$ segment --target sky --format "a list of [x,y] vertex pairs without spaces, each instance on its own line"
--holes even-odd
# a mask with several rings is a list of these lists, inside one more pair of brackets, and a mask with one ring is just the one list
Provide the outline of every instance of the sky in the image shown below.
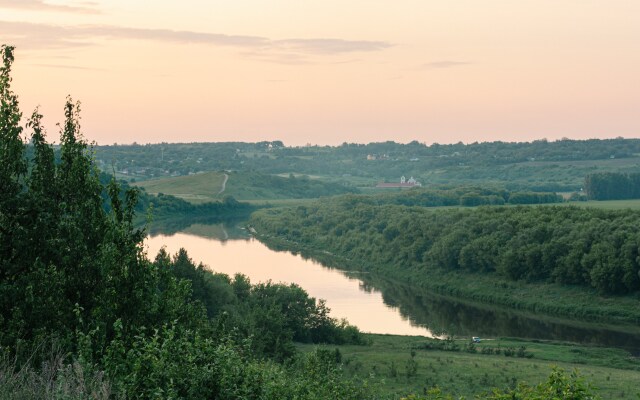
[[386,141],[436,143],[507,141],[640,137],[640,1],[636,0],[271,0],[92,0],[0,0],[0,42],[16,46],[12,88],[18,95],[24,116],[39,105],[51,141],[57,140],[66,95],[82,102],[82,128],[85,139],[101,144],[282,140],[286,145],[362,143]]

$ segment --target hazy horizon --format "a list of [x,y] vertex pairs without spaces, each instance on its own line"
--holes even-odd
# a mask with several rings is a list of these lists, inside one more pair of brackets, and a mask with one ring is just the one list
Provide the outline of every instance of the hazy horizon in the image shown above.
[[304,4],[291,0],[277,3],[257,0],[217,3],[201,0],[186,2],[159,0],[150,5],[122,0],[0,0],[0,43],[16,46],[13,87],[26,117],[39,104],[50,140],[57,140],[56,122],[62,121],[66,94],[82,102],[83,132],[87,140],[103,145],[118,143],[205,142],[282,140],[288,146],[381,142],[466,143],[493,141],[518,142],[540,140],[640,137],[640,2],[633,0],[598,0],[448,1],[407,0],[398,4],[380,1],[353,0],[347,3],[335,0]]
[[[310,143],[302,144],[288,143],[277,138],[270,139],[253,141],[241,140],[185,141],[172,141],[150,142],[139,142],[135,141],[131,142],[101,143],[95,142],[99,146],[110,146],[114,145],[123,146],[137,145],[141,146],[166,144],[170,145],[175,144],[215,143],[254,143],[266,141],[271,142],[281,140],[285,147],[298,147],[315,146],[322,147],[326,146],[333,147],[338,147],[344,144],[369,145],[367,144],[383,143],[388,141],[392,141],[399,144],[408,144],[413,141],[403,141],[385,140],[357,142],[347,140],[340,143],[331,144],[319,143]],[[467,145],[478,143],[493,143],[497,142],[508,143],[530,143],[540,141],[556,142],[566,140],[576,140],[580,141],[597,140],[630,139],[638,139],[636,138],[615,137],[609,138],[591,138],[571,139],[566,137],[552,140],[543,138],[528,140],[511,141],[499,140],[490,140],[467,142],[462,141],[450,142],[418,142],[423,145],[427,146],[438,145],[454,145],[460,143]],[[53,142],[57,143],[59,141],[55,140]]]

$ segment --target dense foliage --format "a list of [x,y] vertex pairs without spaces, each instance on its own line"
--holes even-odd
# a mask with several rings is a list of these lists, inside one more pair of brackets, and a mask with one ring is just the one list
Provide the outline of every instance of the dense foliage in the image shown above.
[[420,188],[405,189],[384,193],[377,193],[373,195],[351,195],[348,201],[364,204],[376,205],[391,204],[409,206],[433,207],[452,206],[459,206],[472,207],[484,205],[525,204],[543,204],[564,202],[562,196],[552,193],[544,192],[512,191],[491,187],[469,186],[453,187],[441,186],[443,187],[426,189]]
[[379,181],[398,182],[401,176],[413,176],[425,185],[442,184],[467,184],[493,182],[512,189],[539,191],[577,191],[582,187],[585,175],[596,172],[640,172],[636,157],[640,150],[640,140],[619,138],[604,140],[561,140],[552,142],[541,140],[528,143],[508,143],[502,142],[442,145],[438,144],[426,145],[415,141],[407,144],[388,142],[363,144],[345,143],[340,146],[314,146],[286,147],[280,142],[240,143],[212,143],[125,145],[100,146],[96,147],[96,156],[102,168],[114,167],[124,176],[137,179],[220,170],[247,171],[260,171],[267,174],[305,174],[343,183],[373,187]]
[[230,192],[243,199],[266,199],[293,198],[297,199],[306,198],[314,198],[338,195],[349,193],[356,193],[360,191],[345,183],[328,182],[318,179],[312,179],[306,175],[298,176],[291,174],[287,177],[265,174],[261,172],[253,171],[247,172],[238,172],[230,173],[226,191]]
[[253,215],[253,221],[262,233],[271,233],[295,242],[309,244],[360,262],[365,268],[376,269],[395,275],[404,271],[416,272],[428,281],[430,270],[437,269],[475,273],[491,274],[512,280],[523,280],[531,282],[552,282],[593,287],[603,293],[622,294],[640,291],[640,236],[637,227],[640,222],[640,213],[631,211],[608,211],[570,207],[488,207],[471,210],[430,210],[419,207],[388,205],[378,206],[354,197],[343,197],[334,200],[287,210],[263,210]]
[[259,333],[251,339],[250,346],[255,353],[282,360],[293,355],[293,341],[307,343],[327,343],[342,344],[347,343],[364,344],[362,337],[356,328],[343,321],[339,322],[328,316],[329,311],[324,302],[310,298],[304,290],[295,284],[276,284],[269,281],[252,285],[246,276],[237,273],[232,279],[224,274],[213,273],[200,264],[196,266],[183,248],[172,258],[162,249],[155,258],[154,265],[161,269],[168,269],[178,280],[187,280],[191,286],[191,299],[203,305],[209,318],[216,320],[219,327],[232,328],[244,338]]
[[[155,195],[148,194],[143,188],[138,188],[137,193],[137,202],[134,209],[137,224],[142,225],[147,217],[153,217],[154,221],[172,219],[178,216],[183,219],[188,218],[196,219],[205,217],[209,222],[218,222],[231,219],[246,218],[256,208],[247,203],[237,201],[233,196],[223,196],[222,200],[195,204],[174,196],[162,193]],[[117,183],[120,189],[120,199],[124,200],[126,192],[133,190],[127,181],[120,179]],[[100,171],[99,176],[100,183],[105,189],[114,180],[114,176]],[[112,211],[107,191],[103,190],[102,194],[104,208],[106,212]]]
[[609,200],[636,199],[640,198],[640,173],[616,173],[610,172],[608,173],[602,173],[590,174],[586,176],[585,181],[584,189],[589,199],[598,200]]
[[[0,90],[0,348],[2,395],[21,392],[29,378],[33,397],[38,398],[38,376],[49,376],[59,397],[80,398],[93,391],[131,398],[273,398],[369,398],[368,388],[342,380],[337,364],[320,353],[297,357],[291,341],[357,342],[362,340],[358,330],[329,317],[327,308],[298,287],[267,283],[252,286],[245,277],[237,276],[233,280],[195,267],[184,251],[171,258],[162,251],[153,263],[147,259],[142,247],[144,231],[133,226],[139,191],[130,189],[123,193],[113,179],[106,188],[101,183],[92,155],[80,132],[79,104],[67,98],[58,159],[47,142],[37,109],[26,124],[31,130],[30,151],[23,141],[17,97],[10,89],[10,71],[14,49],[3,46]],[[227,207],[236,206],[230,199],[220,204]],[[288,365],[275,363],[287,359]],[[42,372],[28,372],[33,367]],[[106,190],[108,207],[104,206]]]
[[[580,377],[576,371],[566,374],[562,369],[554,368],[547,381],[547,382],[532,386],[525,383],[519,383],[516,388],[505,390],[500,390],[496,389],[489,393],[477,397],[478,399],[497,400],[511,400],[515,399],[526,400],[558,400],[563,399],[567,400],[571,399],[576,400],[593,400],[601,398],[595,394],[593,388]],[[425,391],[425,395],[411,395],[407,397],[403,397],[402,400],[454,400],[453,396],[444,393],[436,387]]]

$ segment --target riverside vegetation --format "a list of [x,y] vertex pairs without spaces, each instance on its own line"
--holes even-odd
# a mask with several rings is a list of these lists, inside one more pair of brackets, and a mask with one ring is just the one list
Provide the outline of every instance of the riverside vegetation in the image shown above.
[[[319,346],[324,350],[340,358],[344,374],[349,377],[381,382],[380,391],[385,394],[412,393],[430,398],[426,393],[432,392],[431,398],[439,398],[432,393],[440,391],[441,398],[447,398],[445,394],[451,394],[456,398],[463,396],[468,399],[491,397],[492,388],[512,389],[523,383],[548,382],[549,371],[565,371],[565,377],[571,376],[577,365],[584,384],[596,387],[592,391],[601,395],[603,399],[633,399],[638,394],[639,362],[623,350],[586,346],[548,341],[537,341],[501,338],[471,344],[468,338],[439,340],[420,337],[381,335],[367,335],[372,344],[368,346],[341,345],[337,346]],[[560,394],[547,391],[546,395],[528,397],[522,394],[505,398],[566,399],[581,397]],[[303,352],[312,352],[319,348],[315,345],[297,345]],[[571,387],[566,381],[565,388]]]
[[289,209],[260,210],[252,215],[252,223],[267,242],[283,244],[290,247],[330,252],[351,268],[372,271],[446,294],[478,301],[579,319],[637,326],[639,321],[638,294],[640,289],[639,236],[636,228],[640,220],[640,212],[628,210],[615,211],[572,207],[482,207],[474,209],[431,210],[426,208],[391,205],[376,205],[371,198],[347,196]]
[[[144,230],[134,227],[139,194],[133,187],[124,191],[114,179],[103,186],[91,152],[80,131],[79,103],[66,99],[58,155],[46,140],[41,114],[36,109],[26,123],[30,140],[27,146],[17,97],[11,90],[12,47],[1,46],[0,81],[0,398],[53,398],[76,399],[92,398],[279,399],[360,399],[389,397],[367,378],[345,374],[337,354],[321,349],[301,353],[294,350],[293,341],[305,342],[362,345],[367,339],[354,327],[330,318],[322,301],[316,301],[297,286],[268,283],[252,284],[240,274],[232,278],[197,267],[183,250],[172,257],[162,250],[151,262],[143,251]],[[578,377],[555,369],[546,382],[534,386],[521,384],[479,395],[483,398],[555,398],[562,395],[577,399],[596,398],[591,388]],[[448,398],[435,388],[407,398]]]

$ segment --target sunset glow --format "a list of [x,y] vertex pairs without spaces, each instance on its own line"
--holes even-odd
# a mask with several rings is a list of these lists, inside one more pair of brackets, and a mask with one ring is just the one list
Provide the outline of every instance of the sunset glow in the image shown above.
[[56,122],[61,122],[64,99],[68,93],[83,103],[83,130],[86,138],[99,144],[164,142],[281,140],[288,145],[383,141],[439,143],[486,141],[530,141],[536,139],[638,137],[640,124],[640,2],[633,0],[525,0],[516,2],[503,0],[409,0],[398,2],[371,0],[304,2],[288,0],[207,1],[203,0],[138,2],[119,0],[74,1],[34,0],[0,0],[0,42],[16,46],[13,89],[19,95],[24,116],[40,104],[51,139],[57,138]]

